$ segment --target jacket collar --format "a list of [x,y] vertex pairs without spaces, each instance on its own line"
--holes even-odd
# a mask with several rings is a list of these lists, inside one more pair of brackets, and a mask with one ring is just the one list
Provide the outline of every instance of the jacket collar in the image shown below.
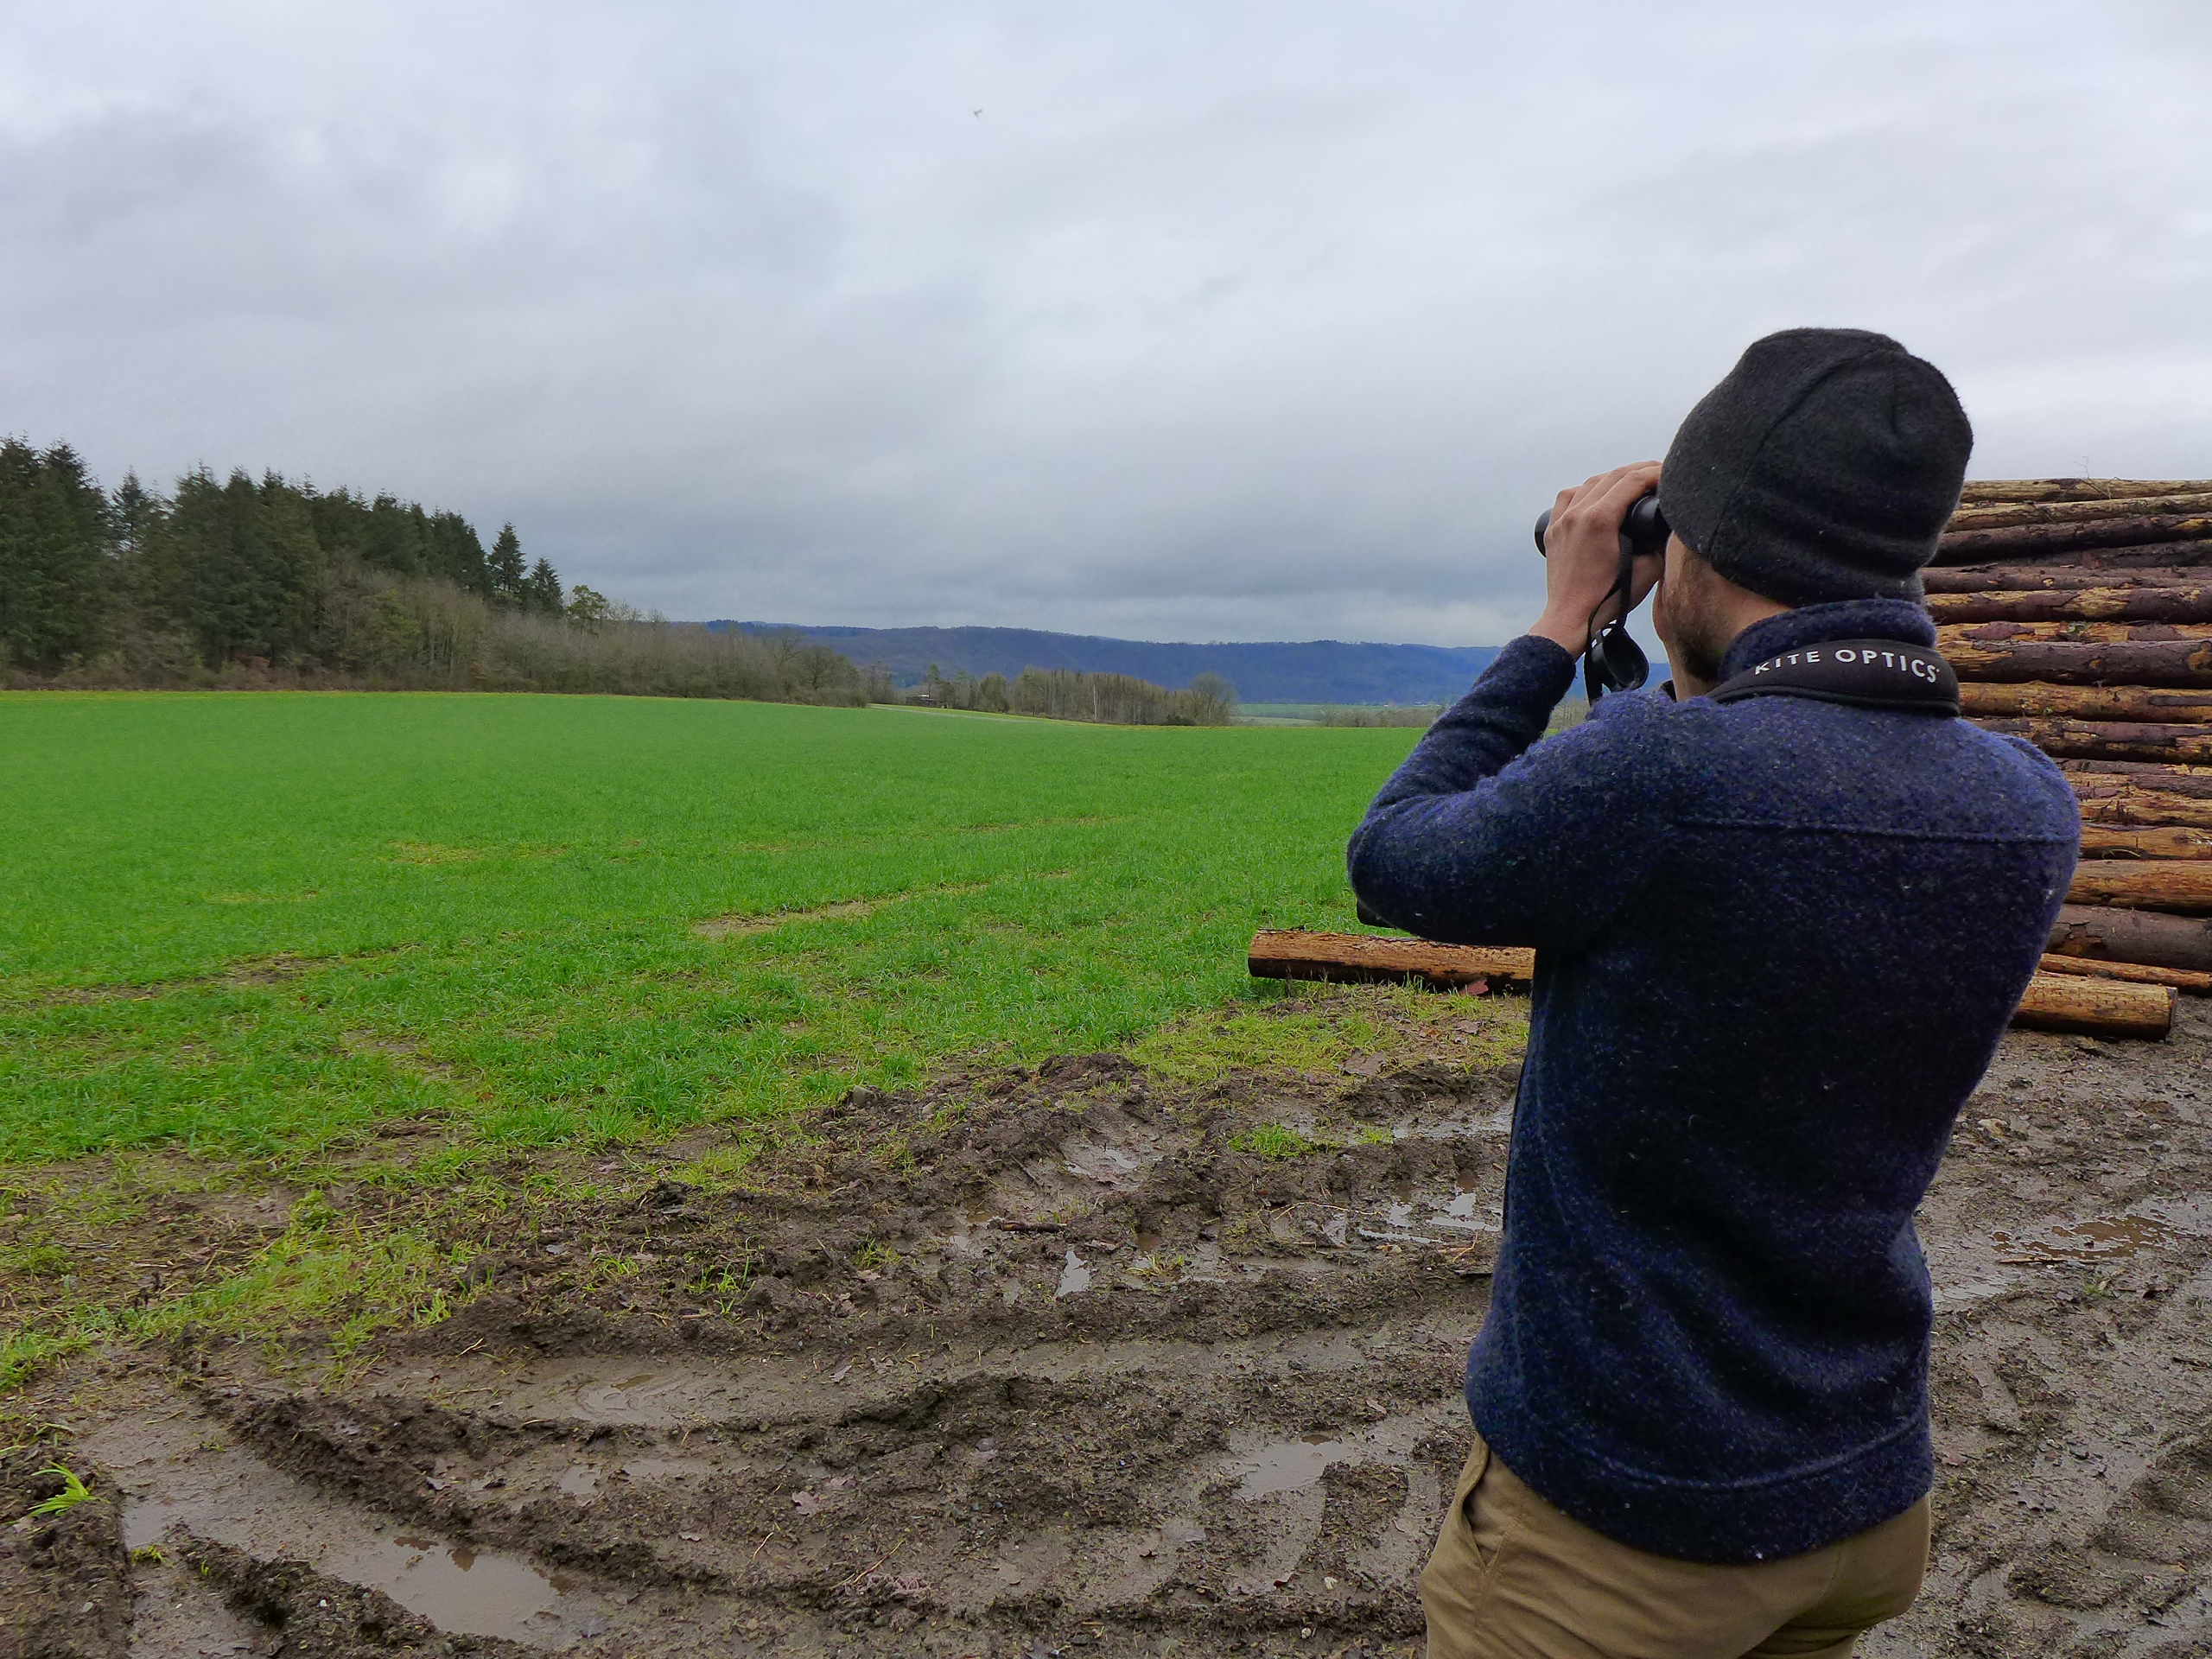
[[1751,625],[1740,633],[1724,653],[1719,677],[1723,682],[1777,655],[1833,640],[1864,638],[1893,640],[1928,647],[1936,643],[1934,624],[1925,607],[1916,600],[1866,599],[1822,603],[1795,608]]

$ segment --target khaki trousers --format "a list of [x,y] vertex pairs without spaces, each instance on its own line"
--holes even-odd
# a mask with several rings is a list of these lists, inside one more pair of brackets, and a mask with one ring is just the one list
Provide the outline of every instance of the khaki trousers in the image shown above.
[[1427,1621],[1427,1659],[1847,1659],[1860,1633],[1910,1606],[1924,1574],[1931,1530],[1929,1499],[1853,1538],[1799,1556],[1747,1565],[1707,1565],[1656,1556],[1611,1541],[1562,1513],[1516,1478],[1478,1438],[1420,1586]]

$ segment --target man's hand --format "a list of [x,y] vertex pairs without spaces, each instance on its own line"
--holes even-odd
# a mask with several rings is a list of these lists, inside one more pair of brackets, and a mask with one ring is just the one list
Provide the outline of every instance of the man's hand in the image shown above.
[[1615,468],[1558,495],[1546,536],[1547,606],[1529,632],[1554,640],[1575,657],[1583,654],[1597,628],[1640,605],[1660,578],[1665,561],[1658,556],[1637,560],[1625,608],[1618,600],[1605,601],[1618,575],[1620,527],[1630,508],[1656,485],[1662,470],[1658,462],[1648,461]]

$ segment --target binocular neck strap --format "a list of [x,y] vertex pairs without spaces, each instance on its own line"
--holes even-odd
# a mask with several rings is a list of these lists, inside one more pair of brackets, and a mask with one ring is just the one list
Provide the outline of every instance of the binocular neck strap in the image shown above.
[[1728,703],[1764,696],[1789,696],[1871,708],[1955,716],[1961,713],[1959,684],[1951,665],[1935,650],[1884,639],[1834,640],[1777,655],[1719,684],[1709,695],[1715,702]]
[[[1635,551],[1633,542],[1624,532],[1621,537],[1620,562],[1615,582],[1591,613],[1592,626],[1584,658],[1584,676],[1586,701],[1593,705],[1605,692],[1634,690],[1644,685],[1649,674],[1649,659],[1626,630],[1626,613],[1632,592]],[[1596,618],[1616,597],[1621,601],[1623,615],[1600,627],[1596,626]]]

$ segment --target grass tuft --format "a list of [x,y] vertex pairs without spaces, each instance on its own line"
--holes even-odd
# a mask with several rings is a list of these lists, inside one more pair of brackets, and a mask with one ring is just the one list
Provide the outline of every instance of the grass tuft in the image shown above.
[[38,1471],[41,1475],[56,1477],[63,1481],[63,1490],[33,1506],[28,1512],[29,1516],[53,1516],[66,1513],[80,1503],[94,1500],[96,1496],[75,1472],[60,1465],[52,1465]]
[[1266,1123],[1237,1135],[1231,1144],[1238,1150],[1258,1156],[1286,1161],[1327,1148],[1327,1145],[1280,1123]]

